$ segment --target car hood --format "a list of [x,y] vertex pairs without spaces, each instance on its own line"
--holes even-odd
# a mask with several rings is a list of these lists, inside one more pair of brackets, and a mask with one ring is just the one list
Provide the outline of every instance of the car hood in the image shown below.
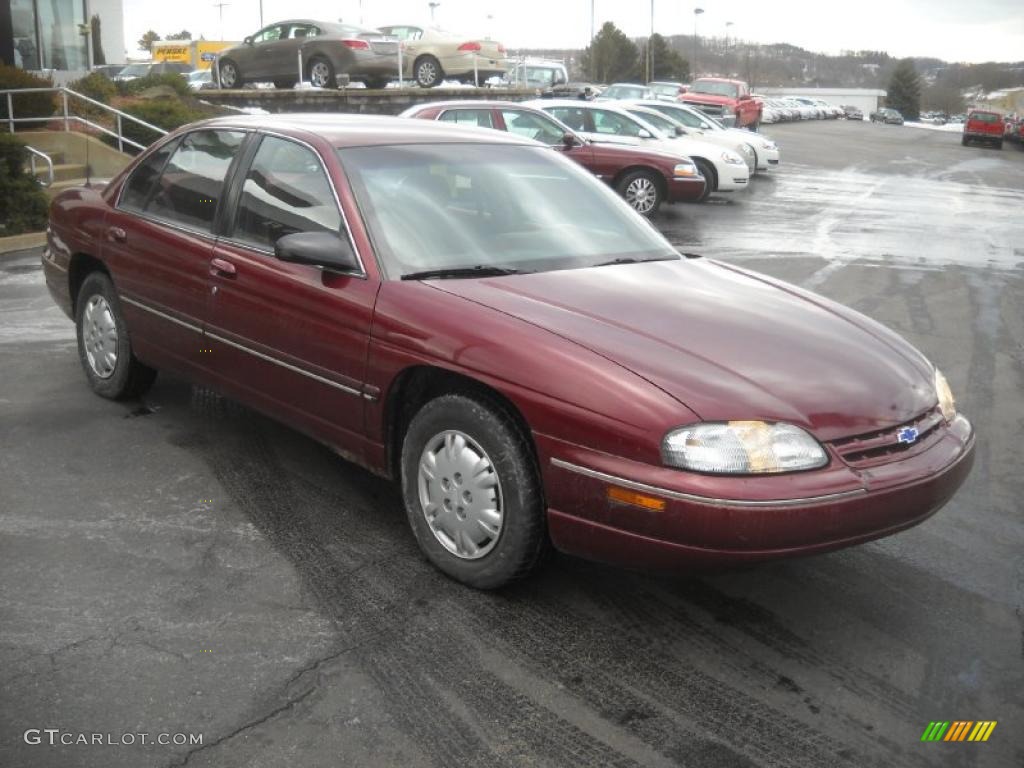
[[689,91],[682,95],[683,103],[695,103],[719,105],[730,105],[734,104],[738,101],[735,97],[731,97],[714,94],[700,93]]
[[794,423],[827,440],[889,428],[917,416],[936,404],[931,363],[895,333],[854,311],[780,281],[706,260],[689,259],[558,271],[496,278],[433,281],[433,287],[515,317],[572,341],[642,376],[707,421],[756,419]]

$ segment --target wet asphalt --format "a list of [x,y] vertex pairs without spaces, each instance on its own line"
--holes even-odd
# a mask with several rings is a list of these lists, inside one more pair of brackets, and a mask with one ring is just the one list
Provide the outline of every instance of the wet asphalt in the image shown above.
[[[112,403],[89,394],[76,358],[72,324],[49,302],[34,251],[0,256],[0,766],[434,766],[441,768],[492,766],[1024,766],[1024,462],[1024,150],[961,148],[957,134],[840,122],[765,128],[783,147],[783,164],[740,195],[665,210],[655,222],[680,247],[777,275],[853,306],[901,332],[943,369],[979,434],[977,463],[964,488],[943,511],[918,528],[855,549],[746,570],[685,577],[628,572],[559,556],[532,580],[499,593],[473,592],[441,577],[418,554],[394,489],[296,433],[207,391],[164,376],[142,402]],[[125,739],[123,734],[202,734],[202,745],[26,745],[22,734],[31,728]],[[921,743],[921,734],[931,720],[998,720],[988,743]]]

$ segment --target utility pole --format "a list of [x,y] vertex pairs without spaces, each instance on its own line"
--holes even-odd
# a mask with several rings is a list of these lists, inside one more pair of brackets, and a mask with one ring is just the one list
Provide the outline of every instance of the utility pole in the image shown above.
[[230,5],[230,3],[224,2],[216,2],[212,5],[218,8],[219,12],[220,38],[221,42],[224,40],[223,27],[223,7]]
[[435,9],[441,4],[435,0],[433,0],[428,3],[430,10],[431,22],[433,25],[435,18]]
[[694,33],[693,56],[693,65],[691,75],[691,80],[697,78],[698,41],[698,32],[697,23],[699,15],[704,14],[704,9],[695,6],[694,11]]
[[262,29],[264,25],[263,4],[263,0],[259,0],[259,20],[260,18],[259,25],[260,29]]
[[647,82],[653,81],[654,71],[654,56],[652,47],[652,43],[654,32],[654,0],[651,0],[651,11],[650,15],[651,23],[650,32],[647,49]]

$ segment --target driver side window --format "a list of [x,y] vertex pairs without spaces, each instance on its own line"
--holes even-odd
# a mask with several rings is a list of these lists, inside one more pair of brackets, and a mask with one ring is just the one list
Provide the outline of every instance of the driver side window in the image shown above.
[[640,127],[634,122],[618,114],[602,110],[593,110],[593,117],[596,133],[635,137],[639,135]]
[[555,123],[532,113],[515,110],[502,110],[502,116],[507,130],[511,133],[538,141],[553,147],[562,144],[565,132]]
[[259,32],[253,36],[253,43],[262,43],[280,40],[282,33],[282,27],[278,25],[278,26],[269,27]]

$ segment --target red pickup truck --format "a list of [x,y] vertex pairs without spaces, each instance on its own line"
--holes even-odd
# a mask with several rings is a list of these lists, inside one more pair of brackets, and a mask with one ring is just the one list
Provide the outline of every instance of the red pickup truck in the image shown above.
[[967,146],[970,141],[984,141],[992,144],[997,148],[1001,149],[1005,130],[1003,117],[1000,113],[989,110],[974,109],[970,111],[964,125],[964,129],[962,137],[962,145]]
[[762,102],[752,97],[747,83],[743,81],[719,78],[706,77],[694,80],[687,92],[680,95],[679,100],[683,102],[697,107],[702,111],[714,117],[722,117],[728,122],[735,118],[734,127],[745,127],[756,131],[760,123],[763,109]]

